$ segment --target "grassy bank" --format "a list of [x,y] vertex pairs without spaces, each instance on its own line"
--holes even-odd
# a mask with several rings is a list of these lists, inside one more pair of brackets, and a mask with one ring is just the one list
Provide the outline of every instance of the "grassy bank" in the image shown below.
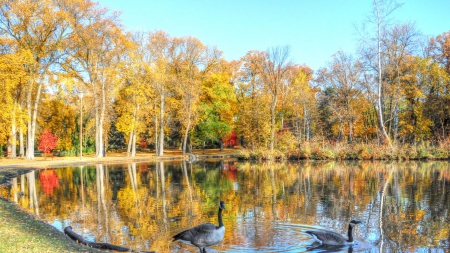
[[242,149],[237,151],[237,157],[241,160],[299,160],[303,159],[322,160],[408,160],[450,160],[450,145],[444,144],[433,146],[424,144],[418,145],[412,145],[398,146],[392,149],[388,146],[381,146],[373,144],[350,144],[340,143],[332,145],[318,142],[312,143],[308,142],[291,149],[276,149],[272,150],[266,149]]
[[6,200],[0,198],[0,252],[40,252],[38,253],[49,252],[102,252],[97,250],[93,249],[77,244],[68,238],[61,232],[49,225],[41,221],[35,219],[20,209],[20,208]]

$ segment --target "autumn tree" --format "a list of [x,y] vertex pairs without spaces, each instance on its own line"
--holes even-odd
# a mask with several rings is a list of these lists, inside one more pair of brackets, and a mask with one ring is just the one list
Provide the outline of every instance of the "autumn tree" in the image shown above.
[[[383,89],[384,81],[382,77],[384,73],[383,64],[385,57],[385,55],[382,50],[383,35],[385,34],[382,32],[387,30],[390,23],[390,14],[402,5],[397,4],[395,0],[374,0],[373,2],[372,9],[367,18],[367,22],[362,26],[365,28],[365,24],[373,24],[373,33],[375,36],[365,33],[365,29],[362,29],[360,53],[365,59],[365,65],[368,70],[376,73],[376,78],[371,80],[376,81],[376,106],[378,114],[378,121],[379,129],[384,140],[393,148],[391,139],[385,127],[384,110],[385,110],[383,98]],[[377,43],[373,45],[372,40]]]
[[[287,90],[282,108],[283,114],[288,120],[288,126],[293,134],[296,136],[299,143],[303,141],[309,141],[313,133],[314,121],[313,121],[317,113],[316,93],[318,92],[318,88],[311,86],[312,74],[312,70],[306,66],[294,66],[291,73],[293,76]],[[282,121],[282,129],[284,123]]]
[[233,83],[230,83],[231,76],[229,72],[223,72],[219,73],[214,73],[210,75],[203,81],[202,90],[199,107],[199,121],[197,127],[197,131],[194,133],[204,146],[206,141],[220,142],[221,149],[223,148],[222,139],[232,131],[234,125],[233,122],[233,118],[237,109],[235,96]]
[[103,157],[105,152],[105,131],[111,125],[108,117],[112,111],[112,101],[116,94],[121,83],[119,68],[121,56],[124,54],[125,48],[129,46],[129,42],[126,38],[118,21],[118,13],[114,13],[110,15],[107,9],[100,8],[94,3],[87,1],[82,4],[82,9],[77,12],[71,12],[71,17],[74,22],[74,30],[67,42],[68,52],[68,57],[60,64],[66,76],[77,80],[75,88],[84,91],[88,99],[92,99],[92,108],[95,119],[95,144],[97,157]]
[[404,24],[396,24],[384,31],[382,43],[384,58],[383,66],[384,70],[383,80],[385,84],[383,88],[384,117],[388,133],[392,136],[394,143],[397,141],[397,137],[399,125],[400,104],[404,99],[404,94],[402,91],[402,80],[408,71],[410,57],[417,53],[420,41],[420,35],[413,23],[408,23]]
[[270,103],[270,138],[269,145],[270,151],[274,149],[275,136],[276,128],[277,106],[283,86],[288,85],[289,81],[288,78],[290,77],[289,72],[290,67],[292,64],[289,60],[290,48],[286,46],[284,47],[274,47],[269,49],[264,55],[263,61],[260,62],[259,70],[262,71],[262,77],[265,88],[269,97]]
[[236,90],[236,98],[238,106],[236,125],[238,133],[242,136],[243,140],[242,142],[243,146],[252,149],[258,148],[264,146],[268,143],[270,134],[270,121],[266,120],[270,118],[270,110],[269,106],[270,102],[268,96],[265,95],[262,74],[259,67],[259,62],[263,60],[264,53],[259,51],[250,51],[240,60],[238,70],[236,71],[234,83]]
[[359,102],[361,98],[362,88],[362,67],[360,63],[356,61],[349,55],[339,50],[334,56],[328,67],[319,71],[317,81],[323,85],[324,89],[330,88],[335,95],[330,97],[329,108],[332,112],[332,116],[337,123],[338,129],[338,141],[345,133],[348,137],[348,142],[352,144],[354,133],[354,125],[360,116],[361,114]]
[[171,99],[170,94],[173,94],[173,88],[175,84],[175,79],[173,75],[173,64],[176,60],[177,56],[176,50],[176,46],[170,35],[162,31],[157,31],[153,32],[149,32],[148,39],[147,49],[150,53],[151,66],[154,73],[151,84],[155,92],[154,109],[160,111],[155,116],[154,122],[155,132],[155,147],[156,155],[163,156],[164,150],[164,145],[165,133],[167,125],[166,114],[170,109],[170,103],[168,106],[167,101]]
[[39,142],[39,147],[38,145],[39,150],[47,154],[48,153],[49,153],[57,146],[58,138],[57,136],[53,135],[49,129],[45,129],[41,134],[41,136]]
[[180,53],[180,54],[175,63],[174,68],[178,85],[176,86],[177,96],[179,97],[180,103],[177,114],[180,122],[182,134],[182,151],[184,155],[186,152],[189,134],[192,129],[197,123],[199,108],[200,98],[202,91],[202,85],[203,81],[212,69],[215,64],[217,64],[221,56],[221,52],[214,48],[210,48],[202,44],[198,39],[190,37],[176,38]]
[[74,108],[71,105],[64,103],[64,101],[56,99],[47,99],[43,101],[39,111],[40,116],[38,119],[38,126],[42,129],[46,129],[52,133],[59,137],[58,142],[57,148],[63,150],[72,150],[75,144],[73,139],[77,126],[75,117],[76,115]]
[[115,108],[119,117],[116,122],[116,128],[127,136],[128,142],[127,152],[133,157],[136,155],[136,142],[137,136],[147,131],[144,120],[147,115],[151,119],[151,114],[156,113],[152,109],[152,102],[154,99],[154,92],[151,86],[153,70],[151,68],[151,63],[149,53],[146,49],[146,38],[144,33],[137,32],[131,36],[133,44],[127,51],[126,57],[122,65],[123,71],[122,77],[124,82],[118,94]]
[[449,31],[430,39],[429,43],[425,49],[426,56],[430,57],[432,61],[438,65],[431,64],[432,68],[429,68],[429,73],[434,76],[429,83],[430,83],[426,108],[430,111],[430,116],[434,123],[435,134],[438,139],[442,141],[449,137],[450,129],[450,82],[449,78],[450,74],[450,31]]
[[26,112],[23,107],[24,95],[24,89],[25,85],[29,80],[29,76],[26,70],[25,66],[32,61],[32,56],[29,51],[20,50],[14,52],[15,48],[10,48],[12,51],[0,55],[0,86],[4,94],[0,100],[0,106],[2,109],[0,112],[0,121],[2,125],[0,129],[0,143],[4,144],[8,143],[8,153],[10,157],[14,158],[16,157],[17,129],[25,130]]
[[27,142],[26,159],[34,159],[34,152],[36,125],[36,121],[38,114],[38,107],[40,103],[42,94],[48,81],[47,77],[51,70],[51,67],[61,55],[60,49],[65,38],[70,35],[70,25],[65,11],[69,6],[73,6],[70,2],[45,0],[41,1],[22,0],[16,1],[5,1],[0,2],[0,36],[10,39],[16,47],[22,50],[27,50],[32,54],[33,62],[26,65],[26,70],[29,76],[28,82],[25,85],[25,107],[28,113],[27,124]]

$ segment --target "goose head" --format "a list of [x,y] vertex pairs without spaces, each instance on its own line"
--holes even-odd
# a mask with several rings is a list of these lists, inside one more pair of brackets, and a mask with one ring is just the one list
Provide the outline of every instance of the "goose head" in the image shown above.
[[221,210],[225,210],[226,209],[225,206],[224,201],[220,201],[219,206],[219,207]]
[[353,219],[353,220],[350,221],[349,225],[352,227],[354,227],[358,224],[363,223],[361,221]]

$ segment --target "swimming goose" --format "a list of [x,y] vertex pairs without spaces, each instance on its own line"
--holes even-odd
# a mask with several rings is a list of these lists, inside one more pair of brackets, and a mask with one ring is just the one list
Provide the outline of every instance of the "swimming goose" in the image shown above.
[[353,245],[354,241],[353,240],[353,227],[362,222],[357,220],[353,220],[349,222],[348,231],[348,239],[347,239],[343,236],[335,232],[326,230],[314,230],[306,231],[307,234],[311,235],[316,242],[320,243],[320,245],[332,245],[336,246],[349,245]]
[[205,223],[184,231],[177,234],[173,237],[173,241],[180,241],[186,244],[191,245],[198,247],[201,253],[206,253],[205,247],[213,246],[219,243],[223,240],[225,232],[225,228],[222,219],[222,212],[225,208],[225,205],[223,201],[220,201],[218,213],[218,221],[219,225],[217,226],[211,223]]

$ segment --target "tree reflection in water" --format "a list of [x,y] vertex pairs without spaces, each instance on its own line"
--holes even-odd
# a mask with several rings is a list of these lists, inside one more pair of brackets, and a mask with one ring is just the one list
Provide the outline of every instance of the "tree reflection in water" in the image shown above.
[[[28,173],[12,180],[10,188],[0,188],[0,194],[16,203],[61,230],[69,224],[87,239],[130,247],[136,250],[153,250],[159,252],[188,252],[196,249],[171,242],[171,236],[187,228],[206,222],[215,222],[217,203],[222,198],[227,204],[227,209],[224,213],[224,222],[227,229],[224,241],[214,248],[219,251],[240,252],[301,252],[307,250],[313,240],[303,232],[317,225],[339,232],[345,231],[350,218],[358,218],[363,222],[355,232],[357,244],[351,248],[335,249],[339,252],[413,252],[418,250],[440,252],[448,250],[448,238],[450,234],[450,167],[448,162],[407,162],[394,164],[366,162],[344,163],[330,162],[274,163],[252,163],[231,161],[190,163],[182,162],[134,163],[119,165],[101,165],[50,169]],[[316,252],[323,249],[309,249]]]

